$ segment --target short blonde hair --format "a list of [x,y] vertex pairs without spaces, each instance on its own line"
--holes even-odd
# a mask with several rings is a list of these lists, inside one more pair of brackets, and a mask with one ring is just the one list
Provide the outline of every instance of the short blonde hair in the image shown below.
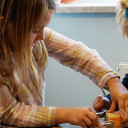
[[128,37],[128,18],[125,17],[125,12],[127,8],[128,10],[128,0],[120,0],[119,3],[118,7],[117,8],[116,19],[118,23],[119,27],[120,26],[122,33],[123,37]]

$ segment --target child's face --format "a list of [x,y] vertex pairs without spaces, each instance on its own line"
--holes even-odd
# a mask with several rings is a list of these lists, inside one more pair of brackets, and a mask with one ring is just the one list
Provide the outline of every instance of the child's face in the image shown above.
[[[54,11],[52,10],[48,10],[45,14],[44,18],[42,19],[44,20],[40,19],[38,20],[37,25],[33,30],[30,39],[31,37],[31,42],[32,46],[39,40],[44,40],[45,36],[44,38],[44,30],[45,26],[47,26],[51,19],[54,13]],[[8,31],[7,35],[9,42],[10,42],[14,45],[15,44],[14,31],[13,33],[14,27],[12,22],[9,22],[8,24],[7,31]]]
[[54,13],[54,11],[52,10],[48,10],[45,14],[44,19],[43,17],[43,21],[40,19],[37,23],[36,27],[34,27],[31,37],[31,40],[32,46],[39,40],[44,40],[45,36],[44,33],[44,29],[49,23]]

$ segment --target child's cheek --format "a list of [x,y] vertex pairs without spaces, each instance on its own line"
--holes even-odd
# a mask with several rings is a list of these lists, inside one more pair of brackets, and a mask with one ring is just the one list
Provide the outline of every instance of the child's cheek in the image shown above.
[[33,44],[34,43],[36,39],[36,35],[34,34],[32,34],[31,37],[31,43]]

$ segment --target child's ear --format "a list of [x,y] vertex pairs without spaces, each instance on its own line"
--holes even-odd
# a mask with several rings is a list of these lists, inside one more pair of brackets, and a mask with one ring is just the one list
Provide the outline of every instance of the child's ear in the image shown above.
[[2,16],[0,16],[0,29],[4,28],[3,27],[4,21],[4,17]]

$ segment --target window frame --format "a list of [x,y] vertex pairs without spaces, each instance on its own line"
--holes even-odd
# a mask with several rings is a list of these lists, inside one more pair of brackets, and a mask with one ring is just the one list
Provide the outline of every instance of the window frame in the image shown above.
[[79,0],[77,1],[81,3],[82,1],[82,3],[87,2],[100,2],[98,3],[103,2],[118,2],[120,0]]
[[[104,0],[81,0],[85,2],[80,2],[80,0],[78,0],[78,2],[72,4],[70,3],[66,4],[62,3],[58,6],[57,5],[56,12],[57,13],[114,13],[116,12],[116,8],[118,4],[117,0],[110,0],[112,1]],[[103,2],[97,2],[99,1],[105,1]]]

